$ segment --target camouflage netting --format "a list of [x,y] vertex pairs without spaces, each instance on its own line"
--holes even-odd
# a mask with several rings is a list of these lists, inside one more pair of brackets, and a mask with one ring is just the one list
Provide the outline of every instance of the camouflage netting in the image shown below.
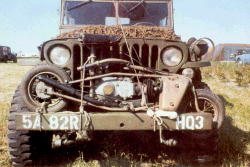
[[[180,41],[180,37],[176,35],[175,36],[174,30],[170,29],[166,27],[162,27],[144,26],[131,26],[127,27],[123,27],[124,33],[125,34],[127,38],[153,38],[164,39]],[[119,26],[104,26],[98,25],[100,26],[94,26],[90,25],[78,30],[76,30],[61,34],[56,37],[57,39],[62,38],[72,38],[77,37],[78,34],[83,33],[95,34],[114,35],[123,35],[122,28]]]

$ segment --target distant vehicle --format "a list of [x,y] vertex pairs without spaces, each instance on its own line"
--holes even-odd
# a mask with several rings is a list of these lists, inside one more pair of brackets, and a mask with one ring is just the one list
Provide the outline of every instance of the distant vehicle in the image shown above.
[[[213,50],[208,51],[202,58],[202,60],[204,60],[209,61],[207,60],[213,61],[230,62],[234,62],[238,59],[235,60],[235,57],[240,58],[239,60],[242,60],[242,58],[237,56],[236,55],[242,55],[242,52],[241,54],[239,53],[245,50],[250,50],[250,44],[218,44],[215,48],[214,52],[211,51]],[[234,57],[231,56],[235,55]]]
[[237,62],[237,64],[241,65],[248,64],[250,63],[250,49],[241,49],[237,50],[233,55],[232,53],[230,57],[231,59],[232,60],[233,60]]
[[12,53],[11,52],[11,48],[7,46],[0,46],[0,62],[3,62],[7,63],[7,61],[13,61],[14,64],[15,62],[16,64],[17,60],[16,54]]

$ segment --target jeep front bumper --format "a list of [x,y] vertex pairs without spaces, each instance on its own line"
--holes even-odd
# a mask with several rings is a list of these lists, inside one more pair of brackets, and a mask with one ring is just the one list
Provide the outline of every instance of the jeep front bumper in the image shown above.
[[[43,130],[47,131],[62,130],[152,130],[156,127],[156,122],[150,117],[145,113],[114,112],[112,113],[88,113],[91,119],[88,126],[86,126],[86,118],[84,114],[69,112],[52,113],[44,114],[39,114],[30,112],[24,113],[18,113],[15,115],[16,125],[16,130]],[[208,113],[188,113],[179,115],[176,119],[170,119],[163,117],[161,117],[163,121],[162,126],[163,130],[210,130],[212,127],[212,114]]]

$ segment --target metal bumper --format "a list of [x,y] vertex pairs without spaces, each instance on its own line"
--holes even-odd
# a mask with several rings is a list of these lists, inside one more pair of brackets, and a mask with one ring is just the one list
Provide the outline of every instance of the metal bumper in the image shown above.
[[[35,113],[28,112],[26,113],[18,113],[15,115],[16,127],[17,130],[43,130],[47,131],[62,130],[80,130],[78,129],[87,130],[153,130],[157,125],[153,118],[152,118],[145,113],[114,112],[110,113],[88,113],[91,119],[88,126],[86,126],[86,119],[85,115],[81,115],[78,113],[65,113],[67,112],[42,114],[42,115]],[[169,119],[165,117],[161,117],[163,121],[162,126],[164,130],[210,130],[212,127],[212,114],[208,113],[189,113],[180,115],[175,119]]]

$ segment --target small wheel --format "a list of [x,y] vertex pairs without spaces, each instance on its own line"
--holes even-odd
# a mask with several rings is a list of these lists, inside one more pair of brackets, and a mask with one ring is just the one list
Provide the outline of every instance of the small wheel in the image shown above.
[[[212,92],[212,91],[205,89],[196,89],[197,93],[199,109],[201,110],[201,112],[211,113],[213,116],[213,122],[215,122],[218,124],[218,128],[220,128],[224,119],[225,111],[224,105],[223,104],[219,97]],[[184,113],[197,112],[195,106],[195,102],[193,96],[188,96],[188,97],[185,101],[185,102],[182,106],[182,110]]]
[[70,79],[64,70],[56,66],[50,65],[40,65],[33,68],[25,75],[23,79],[20,87],[21,93],[22,96],[24,101],[27,105],[32,111],[36,111],[36,109],[40,107],[43,102],[45,102],[48,104],[47,109],[48,112],[57,112],[62,110],[66,107],[67,103],[66,103],[65,99],[46,93],[46,91],[50,90],[55,92],[62,93],[62,90],[60,90],[44,83],[37,78],[38,75],[42,75],[61,83],[64,83],[65,81],[69,81]]
[[[198,105],[201,112],[210,113],[212,114],[213,122],[213,128],[212,130],[204,131],[192,131],[191,135],[195,138],[206,138],[213,134],[216,131],[221,128],[224,118],[225,112],[225,108],[222,102],[218,96],[214,94],[211,90],[205,89],[197,89]],[[183,101],[182,106],[181,104],[180,110],[184,113],[198,112],[197,111],[195,105],[195,101],[192,92],[188,92],[187,95]]]

